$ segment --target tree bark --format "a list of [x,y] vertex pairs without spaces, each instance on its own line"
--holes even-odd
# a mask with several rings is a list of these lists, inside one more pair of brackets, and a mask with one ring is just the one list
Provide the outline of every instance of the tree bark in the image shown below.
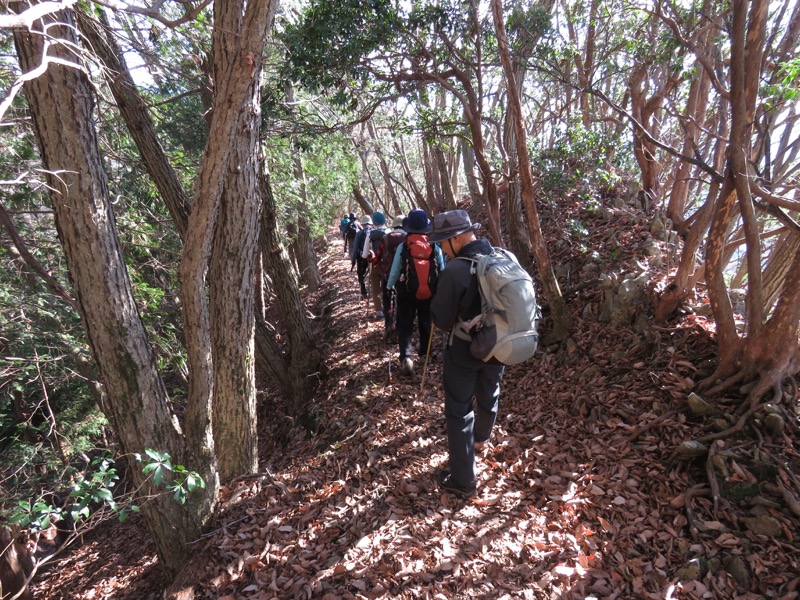
[[279,239],[275,225],[276,206],[269,179],[269,175],[263,167],[259,173],[259,184],[264,203],[262,235],[263,259],[265,268],[273,282],[277,309],[285,327],[288,340],[288,360],[284,361],[285,373],[281,373],[281,378],[285,378],[291,391],[291,409],[295,416],[301,413],[310,399],[310,391],[316,383],[316,378],[321,362],[321,354],[310,323],[306,315],[304,305],[293,272],[288,268],[289,263]]
[[461,138],[463,168],[469,193],[472,203],[476,210],[480,210],[483,206],[483,193],[478,179],[475,174],[475,155],[471,145],[466,137]]
[[[258,185],[258,148],[261,118],[259,82],[257,78],[252,81],[237,119],[235,143],[227,171],[214,238],[210,267],[209,287],[211,336],[214,388],[212,407],[213,433],[220,479],[224,481],[256,471],[258,466],[256,395],[254,358],[255,300],[255,267],[259,241],[261,201]],[[214,61],[215,81],[224,77],[225,59],[221,55]],[[233,29],[224,21],[218,24],[229,33],[238,29]]]
[[110,30],[106,14],[103,9],[98,9],[100,17],[99,22],[82,12],[78,13],[79,28],[105,67],[104,74],[128,131],[133,139],[148,173],[163,199],[182,240],[185,239],[188,224],[189,200],[159,141],[151,118],[144,101],[138,92],[125,62],[123,54]]
[[[208,476],[211,466],[209,455],[187,455],[177,420],[171,411],[165,388],[157,371],[155,358],[137,309],[119,244],[93,118],[94,103],[89,79],[82,70],[51,61],[43,73],[25,84],[25,93],[29,103],[59,235],[90,347],[107,389],[111,419],[125,454],[143,453],[146,447],[169,453],[173,459]],[[189,543],[197,538],[213,504],[216,489],[213,478],[206,479],[207,488],[183,507],[153,488],[138,468],[131,473],[137,486],[155,497],[143,505],[143,511],[163,566],[168,573],[174,574],[188,557]],[[65,41],[49,46],[48,57],[78,63],[68,48],[77,46],[74,17],[70,11],[54,15],[61,25],[47,17],[49,38]],[[25,72],[33,71],[43,64],[43,33],[39,30],[15,30],[14,37],[21,68]],[[16,3],[13,8],[22,9],[28,4]]]
[[571,324],[571,316],[560,290],[557,280],[553,271],[541,228],[535,202],[533,179],[527,152],[526,134],[524,129],[519,95],[509,53],[502,10],[502,0],[492,0],[491,4],[500,55],[508,85],[509,112],[514,126],[516,146],[519,163],[521,192],[527,215],[532,244],[540,276],[543,282],[544,292],[550,306],[554,324],[552,331],[548,335],[549,341],[558,342],[568,337]]

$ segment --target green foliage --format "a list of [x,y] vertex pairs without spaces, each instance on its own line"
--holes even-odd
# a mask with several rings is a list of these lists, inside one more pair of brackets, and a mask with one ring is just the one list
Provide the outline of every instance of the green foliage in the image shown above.
[[[587,204],[594,201],[594,189],[610,190],[619,180],[618,172],[626,167],[623,161],[630,155],[624,147],[619,152],[620,141],[607,138],[597,131],[584,129],[576,123],[561,134],[550,147],[532,152],[532,166],[534,173],[540,180],[545,191],[562,195],[577,191]],[[614,162],[609,162],[607,158],[610,154],[616,157]]]
[[[107,453],[91,461],[86,472],[78,475],[69,492],[68,500],[64,506],[59,506],[42,496],[32,500],[28,499],[18,500],[3,510],[3,515],[9,522],[35,530],[44,530],[52,524],[62,522],[75,524],[76,528],[82,523],[106,508],[116,514],[120,521],[125,521],[131,513],[139,512],[135,494],[123,494],[118,499],[112,490],[120,480],[115,463]],[[173,465],[169,454],[146,448],[145,456],[135,455],[136,461],[143,464],[142,473],[148,476],[156,488],[162,488],[171,493],[174,500],[180,504],[185,504],[190,494],[196,490],[205,488],[205,482],[198,473],[187,469],[182,465]],[[6,505],[10,499],[5,499]]]
[[794,58],[778,65],[774,79],[775,83],[766,87],[765,91],[767,105],[771,108],[776,108],[786,103],[792,102],[797,100],[800,89],[800,58]]
[[[392,41],[394,31],[398,29],[398,14],[389,0],[313,0],[298,23],[288,23],[280,37],[289,52],[285,75],[311,90],[336,88],[350,80],[364,80],[368,73],[361,63],[363,57]],[[342,105],[346,104],[346,95],[342,94],[335,99]]]
[[162,487],[171,492],[174,500],[180,504],[185,504],[190,494],[196,490],[205,488],[205,482],[198,473],[187,469],[182,465],[173,465],[169,453],[161,453],[151,449],[146,449],[144,458],[138,453],[134,455],[137,462],[144,463],[142,473],[149,476],[156,487]]

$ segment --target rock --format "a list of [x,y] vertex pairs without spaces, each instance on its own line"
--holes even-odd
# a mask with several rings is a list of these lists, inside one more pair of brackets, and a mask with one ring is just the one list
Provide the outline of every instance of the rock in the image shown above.
[[773,437],[782,437],[785,429],[785,423],[783,417],[776,413],[766,414],[763,422],[765,430]]
[[733,288],[728,292],[734,313],[743,317],[746,316],[746,290],[738,288]]
[[656,241],[652,239],[648,239],[642,246],[642,250],[645,256],[652,257],[660,257],[662,253],[659,245]]
[[714,418],[711,423],[714,430],[718,432],[724,431],[731,426],[730,422],[724,418]]
[[676,457],[680,460],[688,460],[704,456],[708,453],[708,447],[700,442],[690,440],[682,442],[676,449],[675,452]]
[[768,515],[761,515],[754,517],[745,517],[743,520],[748,530],[757,535],[762,535],[773,538],[781,536],[783,533],[783,529],[779,522],[775,518]]
[[688,405],[691,412],[696,415],[707,415],[714,412],[714,407],[697,394],[693,392],[688,395],[687,400]]
[[677,570],[675,574],[681,581],[699,581],[704,576],[705,568],[703,563],[698,557],[689,561]]
[[723,567],[733,578],[741,590],[750,590],[751,578],[749,566],[741,556],[735,555],[733,556],[728,556],[723,559]]
[[596,213],[599,218],[604,221],[609,221],[613,218],[614,214],[612,210],[606,207],[601,207]]

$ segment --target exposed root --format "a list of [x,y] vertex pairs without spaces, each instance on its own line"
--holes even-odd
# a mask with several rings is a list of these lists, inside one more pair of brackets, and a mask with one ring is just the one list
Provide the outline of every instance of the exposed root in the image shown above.
[[678,412],[674,410],[671,410],[664,413],[658,417],[639,427],[629,434],[627,441],[630,442],[634,442],[640,435],[662,423],[670,421]]
[[756,406],[751,408],[739,418],[736,424],[725,430],[720,432],[708,434],[697,439],[696,441],[703,443],[727,437],[738,432],[742,431],[747,422],[751,416],[765,407],[767,403],[761,403]]
[[684,505],[687,521],[687,526],[693,541],[695,542],[699,542],[699,531],[695,523],[696,522],[692,508],[692,499],[695,497],[706,497],[711,495],[711,490],[707,488],[705,484],[698,484],[686,491],[684,495]]
[[[735,374],[722,381],[718,384],[704,392],[708,396],[713,396],[730,388],[744,380],[748,373],[744,370],[740,370]],[[715,374],[701,382],[699,389],[704,389],[702,385],[713,383],[717,378],[716,372]]]
[[718,450],[722,447],[723,442],[719,441],[715,441],[710,447],[708,453],[706,463],[706,473],[711,490],[711,493],[713,501],[713,514],[716,520],[718,518],[719,503],[721,495],[719,483],[716,477],[713,458],[718,454]]
[[800,502],[796,496],[779,481],[778,487],[785,502],[791,511],[793,513],[800,518]]
[[747,399],[747,404],[751,407],[756,406],[760,399],[769,389],[773,389],[773,396],[770,402],[778,404],[782,398],[781,382],[783,374],[783,368],[773,369],[765,373],[762,373],[757,383],[749,393]]

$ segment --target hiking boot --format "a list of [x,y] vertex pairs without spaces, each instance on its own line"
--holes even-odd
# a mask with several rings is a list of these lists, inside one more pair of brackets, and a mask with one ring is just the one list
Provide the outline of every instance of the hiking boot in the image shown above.
[[414,376],[414,364],[412,358],[406,357],[401,361],[400,374],[406,376]]
[[477,490],[475,485],[468,487],[464,487],[455,483],[450,472],[446,470],[443,470],[438,473],[437,479],[439,487],[444,490],[447,491],[460,498],[465,499],[473,498],[477,496]]
[[376,312],[375,315],[376,320],[384,319],[384,312],[381,310],[380,310]]

